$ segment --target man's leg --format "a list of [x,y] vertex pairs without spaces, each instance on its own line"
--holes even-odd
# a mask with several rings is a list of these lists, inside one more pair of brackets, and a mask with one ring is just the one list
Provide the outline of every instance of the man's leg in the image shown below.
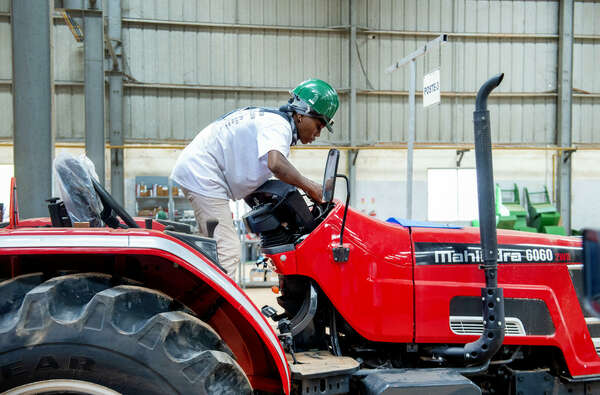
[[237,273],[240,260],[241,248],[240,241],[233,223],[232,216],[228,200],[222,199],[211,198],[196,194],[188,190],[184,189],[184,193],[191,203],[199,229],[199,233],[204,236],[207,236],[207,229],[206,222],[211,219],[218,219],[218,224],[215,229],[214,236],[217,243],[217,250],[220,264],[227,270],[228,274],[232,279],[237,280]]

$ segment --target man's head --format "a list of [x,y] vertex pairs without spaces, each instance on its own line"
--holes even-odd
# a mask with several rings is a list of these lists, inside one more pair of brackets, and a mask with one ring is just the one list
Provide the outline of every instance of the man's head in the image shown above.
[[315,140],[320,134],[321,128],[326,127],[332,133],[333,118],[339,106],[339,99],[336,91],[327,83],[321,80],[315,79],[310,79],[301,83],[290,92],[292,96],[289,103],[288,107],[295,112],[294,117],[298,131],[298,137],[303,144],[307,144]]

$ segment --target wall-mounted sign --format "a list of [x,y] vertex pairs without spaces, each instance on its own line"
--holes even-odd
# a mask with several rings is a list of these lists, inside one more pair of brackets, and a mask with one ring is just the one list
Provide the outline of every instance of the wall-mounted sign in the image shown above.
[[440,94],[441,90],[440,83],[440,70],[438,69],[424,76],[423,81],[423,107],[427,107],[433,104],[440,103],[441,99]]

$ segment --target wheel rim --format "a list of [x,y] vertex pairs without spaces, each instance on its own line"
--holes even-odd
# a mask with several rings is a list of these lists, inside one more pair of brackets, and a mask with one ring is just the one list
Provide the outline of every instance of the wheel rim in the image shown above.
[[100,395],[119,395],[120,393],[98,384],[79,380],[55,379],[53,380],[45,380],[27,384],[11,389],[3,393],[3,395],[28,395],[50,393],[59,393],[67,391],[71,393],[79,394]]

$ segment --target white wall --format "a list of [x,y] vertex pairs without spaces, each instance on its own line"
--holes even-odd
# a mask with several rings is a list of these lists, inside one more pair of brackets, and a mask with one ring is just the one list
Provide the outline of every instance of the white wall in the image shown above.
[[[356,208],[368,212],[374,209],[378,218],[401,217],[406,216],[406,150],[365,149],[360,151],[356,163],[357,184],[351,192],[356,198]],[[512,150],[498,149],[493,151],[494,177],[496,182],[509,186],[516,181],[522,192],[523,186],[535,189],[546,186],[552,194],[552,171],[554,150]],[[600,227],[600,166],[600,150],[576,151],[573,156],[572,224],[574,229],[585,227]],[[168,176],[179,154],[180,149],[127,149],[125,153],[125,206],[130,213],[135,211],[134,183],[135,177],[145,175]],[[449,149],[419,149],[414,152],[413,220],[427,220],[427,168],[452,168],[456,166],[456,151]],[[318,182],[322,182],[327,149],[293,149],[290,160],[306,176]],[[12,147],[0,147],[0,164],[12,164]],[[463,156],[461,168],[475,168],[475,155],[472,149]],[[345,183],[338,179],[335,198],[345,199]],[[346,151],[342,151],[338,172],[347,174]],[[83,148],[57,148],[56,153],[65,151],[78,155],[84,152]],[[106,162],[108,178],[110,162],[107,154]],[[106,185],[111,185],[107,178]],[[520,201],[525,202],[523,195]]]

